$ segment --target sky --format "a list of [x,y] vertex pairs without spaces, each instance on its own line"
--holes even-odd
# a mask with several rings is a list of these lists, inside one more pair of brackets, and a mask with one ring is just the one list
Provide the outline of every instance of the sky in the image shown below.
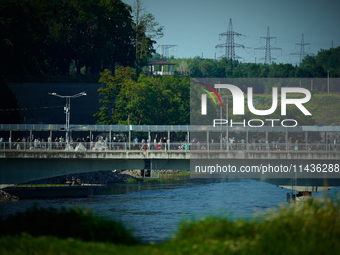
[[[160,26],[164,26],[164,36],[156,41],[155,48],[159,45],[178,45],[167,50],[170,57],[172,55],[176,58],[193,58],[197,56],[210,59],[215,59],[225,54],[225,48],[221,49],[215,48],[216,45],[225,43],[226,37],[219,37],[220,34],[228,31],[228,25],[231,17],[234,31],[243,35],[234,38],[235,43],[242,45],[246,48],[235,48],[236,55],[240,56],[239,62],[252,63],[264,63],[265,50],[255,50],[255,48],[266,46],[266,40],[260,37],[267,37],[267,27],[269,27],[271,37],[277,37],[269,41],[272,47],[282,48],[282,50],[271,50],[272,61],[279,63],[290,63],[295,65],[299,63],[302,34],[304,34],[304,43],[310,43],[304,46],[304,51],[308,53],[317,54],[320,49],[330,49],[333,41],[333,48],[340,46],[340,1],[335,0],[209,0],[142,0],[146,12],[152,13]],[[135,0],[121,0],[133,7]],[[161,53],[159,47],[156,53]],[[290,55],[295,52],[298,55]]]

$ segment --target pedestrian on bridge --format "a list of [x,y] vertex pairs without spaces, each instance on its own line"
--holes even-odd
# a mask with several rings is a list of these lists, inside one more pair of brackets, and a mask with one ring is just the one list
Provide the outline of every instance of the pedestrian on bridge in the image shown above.
[[135,140],[135,148],[133,149],[138,150],[138,139],[136,135]]

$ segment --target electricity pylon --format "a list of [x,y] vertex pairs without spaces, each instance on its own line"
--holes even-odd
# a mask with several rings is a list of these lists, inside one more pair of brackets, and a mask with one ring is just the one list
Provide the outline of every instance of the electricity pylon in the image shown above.
[[234,42],[234,36],[241,36],[241,34],[233,31],[233,27],[231,17],[229,23],[228,27],[228,31],[224,33],[219,34],[220,38],[222,36],[226,36],[226,43],[217,45],[216,44],[215,48],[226,48],[225,53],[226,54],[218,58],[226,58],[229,60],[233,60],[241,58],[235,54],[235,49],[236,47],[240,47],[244,48],[244,45],[238,44]]
[[260,38],[266,39],[266,46],[262,46],[262,47],[255,48],[255,50],[265,50],[265,57],[259,59],[264,59],[266,64],[271,64],[272,60],[274,60],[277,58],[272,58],[271,55],[271,50],[282,50],[282,48],[276,47],[272,47],[270,44],[270,40],[277,38],[275,37],[270,37],[269,26],[267,28],[267,35],[266,37],[262,37]]

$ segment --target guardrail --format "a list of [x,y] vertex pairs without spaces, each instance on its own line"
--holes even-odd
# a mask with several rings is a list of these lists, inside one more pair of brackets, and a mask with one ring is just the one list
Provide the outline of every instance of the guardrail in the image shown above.
[[[218,125],[214,127],[210,125],[100,125],[78,124],[70,124],[70,131],[87,131],[110,132],[108,131],[125,132],[131,131],[140,132],[160,132],[164,131],[177,132],[194,132],[207,131],[218,132],[222,131],[237,132],[262,132],[266,131],[271,132],[340,132],[340,126],[297,126],[288,128],[280,126],[257,126],[259,127],[241,126],[237,125],[232,127],[225,125]],[[3,131],[52,131],[65,131],[65,124],[0,124],[0,130]]]
[[[75,131],[86,131],[107,132],[112,131],[123,132],[134,131],[139,132],[153,131],[157,132],[168,131],[176,131],[181,132],[191,131],[190,126],[186,125],[92,125],[70,124],[70,130]],[[5,131],[5,130],[20,131],[31,131],[29,130],[38,131],[65,131],[65,124],[0,124],[0,130]]]
[[54,151],[58,150],[77,151],[81,152],[88,151],[116,151],[114,150],[122,151],[135,150],[150,151],[148,150],[170,151],[175,150],[192,151],[340,151],[340,144],[310,143],[239,143],[199,143],[201,142],[193,143],[176,142],[166,143],[150,143],[116,142],[107,142],[103,141],[93,142],[71,142],[68,148],[66,142],[43,142],[36,141],[32,142],[0,142],[0,151],[13,150],[23,150],[46,151]]
[[171,150],[189,150],[189,144],[183,143],[148,143],[108,142],[98,141],[100,142],[71,142],[68,146],[66,142],[43,142],[35,141],[33,142],[0,142],[0,150],[4,151],[9,150],[24,150],[47,151],[61,150],[76,151],[108,151],[121,150],[125,151],[130,150],[164,150],[162,151]]

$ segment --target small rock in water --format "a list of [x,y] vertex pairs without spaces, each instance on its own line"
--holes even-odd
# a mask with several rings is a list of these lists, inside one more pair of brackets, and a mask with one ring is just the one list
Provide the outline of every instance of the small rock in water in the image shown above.
[[10,195],[10,194],[2,190],[0,190],[0,201],[18,201],[19,199],[18,197]]

